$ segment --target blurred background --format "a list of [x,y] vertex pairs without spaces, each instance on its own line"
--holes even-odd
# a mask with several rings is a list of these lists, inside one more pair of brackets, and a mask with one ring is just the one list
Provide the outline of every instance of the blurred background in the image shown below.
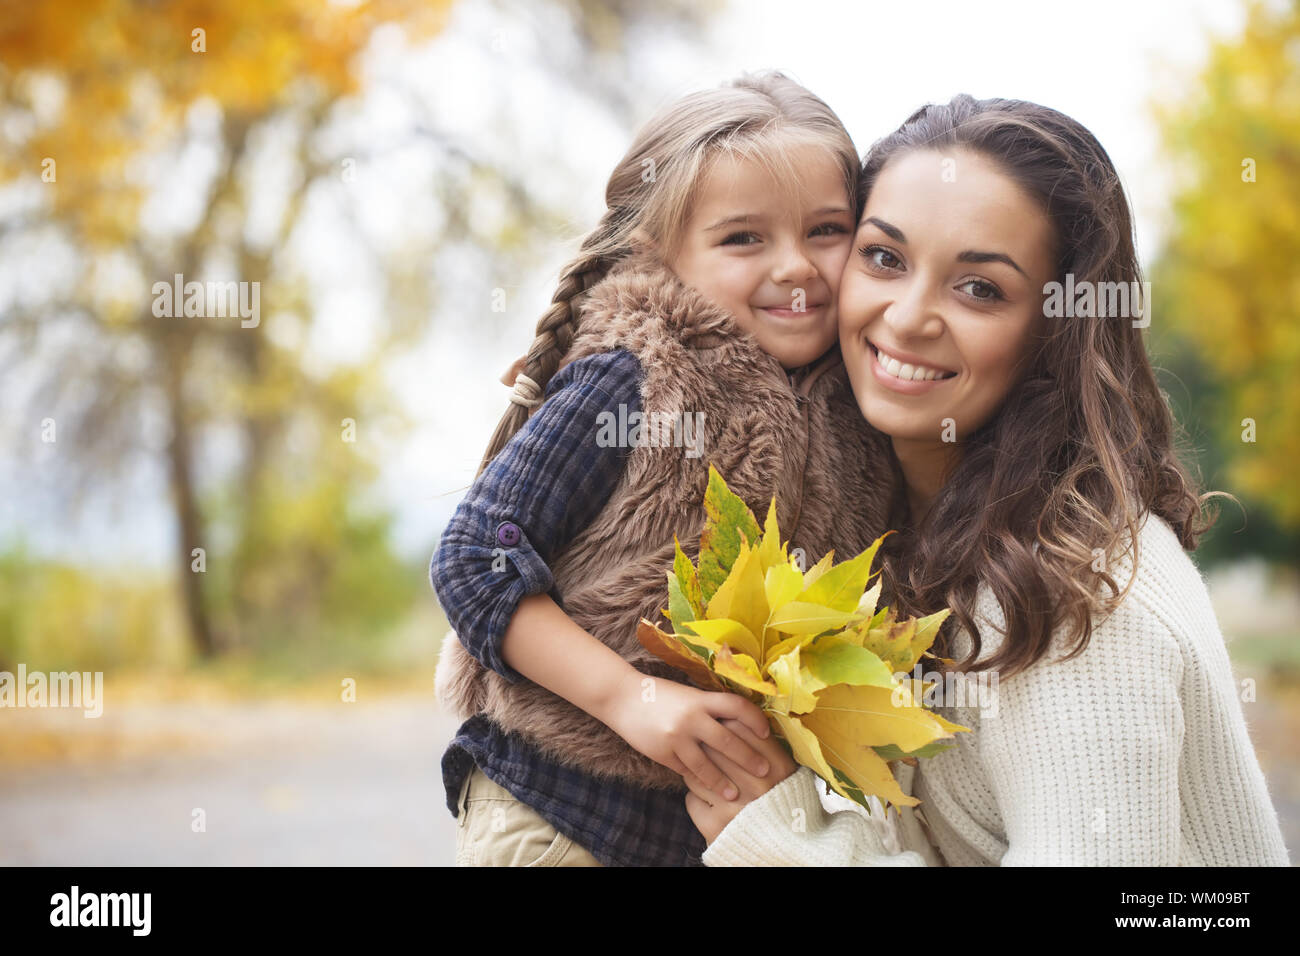
[[[1300,2],[1091,3],[1086,14],[1031,2],[885,2],[450,0],[0,0],[0,524],[0,670],[104,672],[102,717],[71,708],[0,708],[0,864],[450,864],[455,826],[443,798],[439,761],[456,723],[438,710],[431,688],[443,620],[426,565],[508,401],[498,376],[529,346],[561,266],[603,211],[603,184],[639,122],[668,100],[757,68],[782,68],[828,101],[864,150],[922,104],[961,92],[1035,100],[1075,116],[1105,144],[1129,189],[1154,300],[1149,346],[1205,486],[1236,494],[1194,558],[1207,580],[1239,679],[1255,683],[1242,705],[1293,855],[1300,844],[1300,192]],[[257,282],[258,317],[156,316],[154,282]]]

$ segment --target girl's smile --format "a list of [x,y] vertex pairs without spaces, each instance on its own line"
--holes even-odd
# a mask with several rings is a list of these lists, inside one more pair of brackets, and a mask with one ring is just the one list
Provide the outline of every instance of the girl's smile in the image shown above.
[[813,362],[834,345],[837,337],[837,297],[840,278],[850,253],[854,220],[842,169],[828,149],[806,144],[793,148],[791,166],[798,180],[774,175],[773,169],[743,155],[722,154],[704,177],[679,249],[667,264],[682,281],[734,316],[740,328],[754,336],[762,350],[778,359],[787,370]]
[[825,303],[811,304],[802,310],[778,306],[758,306],[754,307],[768,314],[778,318],[790,319],[807,320],[815,316],[826,307]]

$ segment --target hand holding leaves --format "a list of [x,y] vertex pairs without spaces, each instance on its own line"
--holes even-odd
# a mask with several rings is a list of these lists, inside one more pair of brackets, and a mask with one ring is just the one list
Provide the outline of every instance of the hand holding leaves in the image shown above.
[[673,569],[668,574],[670,635],[643,618],[637,634],[643,645],[703,688],[732,691],[758,704],[790,747],[797,761],[819,773],[835,791],[866,806],[870,794],[896,806],[919,803],[900,790],[886,761],[934,754],[937,741],[968,730],[923,707],[913,695],[912,682],[894,676],[909,671],[929,648],[949,610],[899,623],[892,609],[876,610],[881,584],[866,592],[871,564],[885,536],[851,560],[835,565],[832,551],[805,573],[789,556],[787,544],[781,542],[773,498],[762,532],[745,502],[731,492],[712,466],[705,501],[707,523],[701,538],[698,566],[692,564],[678,543]]

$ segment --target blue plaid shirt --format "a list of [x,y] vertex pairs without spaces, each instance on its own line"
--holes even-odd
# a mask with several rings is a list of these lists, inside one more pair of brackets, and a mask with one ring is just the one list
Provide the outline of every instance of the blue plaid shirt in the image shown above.
[[[546,592],[563,608],[547,560],[563,548],[604,508],[623,474],[629,449],[600,447],[593,440],[599,414],[626,405],[628,414],[640,408],[641,365],[633,354],[621,349],[582,358],[560,370],[547,385],[546,399],[473,484],[445,530],[431,562],[430,578],[451,626],[468,651],[486,667],[513,681],[526,679],[502,660],[500,644],[521,598]],[[475,766],[606,865],[698,865],[706,844],[685,810],[684,792],[645,789],[617,781],[602,780],[545,758],[521,736],[506,732],[483,714],[466,720],[441,759],[448,808],[455,817],[461,786]],[[505,573],[492,570],[494,551],[504,548],[509,561]]]

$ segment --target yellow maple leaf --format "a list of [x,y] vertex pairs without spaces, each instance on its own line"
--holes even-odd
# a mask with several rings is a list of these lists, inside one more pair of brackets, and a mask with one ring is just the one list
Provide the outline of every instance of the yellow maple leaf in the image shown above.
[[669,581],[670,618],[676,631],[669,636],[644,619],[637,634],[643,645],[675,667],[682,667],[698,686],[726,687],[759,703],[798,762],[813,769],[837,792],[865,806],[868,795],[899,807],[919,802],[903,793],[889,769],[889,760],[932,755],[936,742],[968,730],[923,707],[912,680],[899,680],[930,647],[949,611],[899,622],[891,609],[876,610],[883,585],[867,589],[873,561],[886,535],[852,559],[836,565],[831,551],[807,572],[801,571],[780,539],[774,497],[761,535],[752,513],[711,465],[699,567],[692,566],[678,545]]

